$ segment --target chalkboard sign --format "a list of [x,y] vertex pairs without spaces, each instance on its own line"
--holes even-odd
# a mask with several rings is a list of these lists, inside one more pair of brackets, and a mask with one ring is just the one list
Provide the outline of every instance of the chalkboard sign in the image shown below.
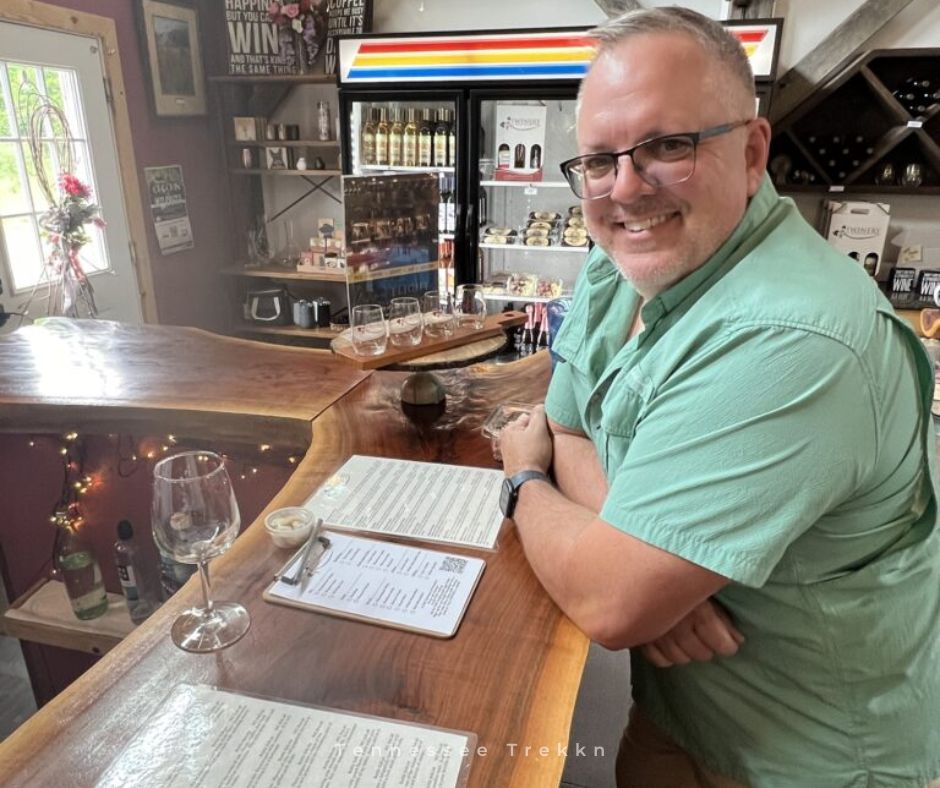
[[358,35],[370,31],[372,23],[373,0],[329,0],[328,5],[329,15],[328,36],[326,46],[324,69],[326,74],[336,74],[338,65],[338,50],[336,37],[346,35]]
[[268,18],[268,0],[224,0],[229,59],[228,67],[230,75],[274,75],[290,73],[294,68],[285,62],[279,51],[277,26]]

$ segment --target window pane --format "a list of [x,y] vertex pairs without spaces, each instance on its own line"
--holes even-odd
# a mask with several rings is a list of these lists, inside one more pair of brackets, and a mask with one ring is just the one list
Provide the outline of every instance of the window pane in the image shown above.
[[[39,183],[29,145],[25,141],[22,145],[22,150],[26,167],[30,191],[35,211],[42,213],[49,207],[49,202]],[[42,148],[42,157],[50,188],[56,197],[56,181],[58,172],[54,157],[53,143],[43,143]]]
[[80,250],[79,259],[86,274],[95,273],[110,270],[106,257],[104,236],[100,228],[90,224],[86,228],[91,241]]
[[73,161],[73,174],[92,190],[92,200],[96,202],[98,201],[97,193],[92,175],[87,144],[82,142],[76,142],[72,145]]
[[17,291],[31,288],[42,279],[43,267],[38,236],[38,229],[31,217],[16,217],[2,220],[3,239],[5,247],[5,252],[13,278],[13,289]]
[[[86,136],[77,92],[75,72],[63,70],[46,68],[43,72],[46,84],[47,95],[54,104],[64,112],[73,139],[84,140]],[[56,138],[64,138],[62,124],[54,120],[53,129]]]
[[29,114],[35,105],[35,100],[29,100],[28,95],[34,91],[41,91],[41,74],[38,68],[19,64],[9,63],[8,70],[11,90],[17,125],[20,134],[24,137],[28,135],[28,128]]
[[0,216],[27,213],[31,210],[29,201],[23,185],[17,160],[17,144],[13,142],[0,142]]
[[[12,135],[13,124],[12,119],[12,114],[10,110],[7,106],[5,91],[0,88],[0,136],[8,137]],[[3,71],[2,66],[0,66],[0,79],[2,79]]]

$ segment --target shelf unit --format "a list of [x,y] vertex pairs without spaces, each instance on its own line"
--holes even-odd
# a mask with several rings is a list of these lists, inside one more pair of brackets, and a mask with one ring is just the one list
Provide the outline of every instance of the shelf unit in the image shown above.
[[115,646],[134,629],[124,598],[119,594],[108,593],[108,610],[102,617],[85,621],[75,618],[64,585],[61,581],[43,578],[12,603],[2,616],[6,634],[15,638],[37,643],[96,654],[104,654]]
[[[293,222],[293,243],[305,249],[308,235],[314,235],[320,217],[336,217],[337,190],[335,186],[343,172],[340,139],[316,140],[315,100],[326,100],[330,104],[332,120],[336,120],[339,96],[329,88],[337,86],[335,76],[319,74],[287,74],[267,76],[210,76],[209,80],[219,96],[221,138],[225,140],[223,151],[234,194],[239,196],[241,215],[233,215],[233,227],[250,227],[263,216],[270,252],[275,253],[284,245],[287,232],[285,221]],[[259,338],[321,347],[334,336],[333,332],[289,326],[265,326],[243,322],[242,305],[252,290],[274,287],[288,288],[292,298],[312,299],[323,296],[330,301],[334,314],[346,308],[346,270],[327,269],[311,273],[272,266],[248,268],[236,264],[220,270],[231,296],[232,308],[231,333]],[[264,137],[263,126],[269,123],[285,122],[300,125],[300,139],[286,140],[259,139],[235,140],[231,118],[235,116],[259,118],[256,137]],[[287,148],[296,156],[306,156],[309,166],[314,156],[323,157],[327,166],[322,169],[270,169],[263,166],[267,151],[273,148]],[[244,168],[241,153],[246,148],[253,150],[256,166]],[[234,182],[244,183],[245,178],[256,179],[250,190]],[[309,197],[319,194],[326,199],[309,204]],[[324,207],[328,198],[332,207]]]
[[358,169],[364,172],[379,173],[414,173],[451,174],[455,172],[455,167],[417,166],[396,166],[374,165],[360,165]]
[[236,267],[222,269],[221,273],[228,276],[282,280],[321,282],[331,282],[345,284],[346,280],[345,270],[333,269],[326,269],[322,272],[312,273],[294,271],[284,268],[263,267],[257,268]]
[[541,188],[559,188],[570,189],[569,184],[565,181],[513,181],[491,180],[480,181],[480,186],[491,187],[524,188],[537,190]]
[[[909,79],[928,80],[931,92],[940,90],[940,48],[874,50],[857,59],[778,123],[772,140],[769,169],[778,188],[783,191],[808,192],[898,194],[940,194],[940,96],[925,100],[922,111],[911,108]],[[909,165],[917,165],[922,180],[919,186],[903,182],[903,176]],[[893,170],[891,181],[887,181],[888,164]]]
[[504,251],[538,253],[558,253],[587,255],[590,247],[581,247],[554,245],[538,247],[521,244],[497,244],[481,242],[479,248]]

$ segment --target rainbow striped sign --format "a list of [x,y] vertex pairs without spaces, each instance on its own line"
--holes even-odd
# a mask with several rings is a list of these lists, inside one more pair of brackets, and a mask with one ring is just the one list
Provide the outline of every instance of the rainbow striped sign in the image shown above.
[[755,78],[773,78],[774,58],[779,27],[776,23],[745,25],[736,23],[727,27],[728,31],[737,38],[744,48],[750,62],[751,68]]
[[594,41],[586,35],[583,29],[536,33],[353,39],[339,40],[340,81],[344,84],[371,83],[460,82],[514,80],[578,80],[586,74],[594,54]]

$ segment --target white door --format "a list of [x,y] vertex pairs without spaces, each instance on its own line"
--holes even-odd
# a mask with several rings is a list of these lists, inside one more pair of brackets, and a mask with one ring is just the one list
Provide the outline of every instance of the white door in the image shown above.
[[[32,296],[29,312],[34,319],[46,314],[47,279],[42,266],[48,249],[36,219],[49,207],[37,182],[26,142],[29,115],[23,95],[31,88],[52,99],[66,115],[74,142],[74,175],[91,188],[92,198],[99,206],[105,226],[85,225],[92,240],[80,249],[80,263],[92,283],[99,317],[139,324],[142,319],[139,290],[134,268],[113,132],[98,41],[94,38],[0,21],[0,280],[4,286],[0,301],[8,312],[22,311]],[[49,169],[54,178],[60,168],[53,144],[45,146],[51,161]],[[45,130],[50,140],[59,137],[58,129]]]

